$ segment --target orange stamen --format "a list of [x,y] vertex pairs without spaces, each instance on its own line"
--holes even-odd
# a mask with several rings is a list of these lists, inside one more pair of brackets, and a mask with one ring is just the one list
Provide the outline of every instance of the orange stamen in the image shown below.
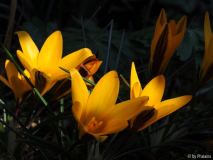
[[87,126],[88,130],[88,132],[93,132],[94,131],[101,126],[103,122],[101,121],[98,123],[95,119],[95,117],[93,117],[89,122]]

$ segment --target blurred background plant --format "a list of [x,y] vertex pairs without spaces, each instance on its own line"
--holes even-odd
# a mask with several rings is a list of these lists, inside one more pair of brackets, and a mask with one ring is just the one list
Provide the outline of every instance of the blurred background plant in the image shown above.
[[[13,32],[23,30],[29,33],[40,50],[44,42],[50,34],[57,30],[62,31],[63,41],[63,57],[68,54],[85,47],[89,47],[99,60],[103,61],[101,67],[94,76],[95,83],[107,72],[111,70],[117,70],[118,74],[122,74],[129,83],[131,64],[134,60],[140,81],[144,87],[148,82],[148,64],[150,56],[150,48],[155,29],[155,25],[161,9],[164,8],[169,22],[173,18],[176,22],[185,15],[187,16],[187,24],[185,34],[182,42],[171,59],[165,73],[166,85],[163,100],[188,94],[192,91],[199,79],[199,72],[205,50],[203,29],[205,12],[209,11],[210,19],[213,24],[213,2],[210,0],[178,0],[174,1],[164,0],[152,0],[148,1],[134,0],[90,0],[92,1],[82,0],[78,1],[72,0],[60,0],[32,1],[24,0],[20,1],[14,0],[1,0],[0,5],[0,41],[10,52],[17,61],[16,50],[21,49],[18,39]],[[92,157],[92,150],[97,157],[104,158],[98,153],[105,153],[107,149],[115,147],[117,142],[119,142],[124,132],[109,136],[109,138],[98,146],[97,144],[90,142],[78,145],[72,153],[68,151],[69,147],[77,140],[77,125],[70,109],[72,105],[70,94],[59,100],[49,104],[54,114],[49,113],[42,103],[38,103],[37,107],[31,116],[31,107],[34,103],[32,94],[26,101],[21,104],[18,117],[14,115],[16,108],[16,103],[12,91],[0,81],[0,155],[2,159],[87,159],[87,157]],[[195,93],[190,103],[178,111],[158,121],[143,131],[136,134],[129,139],[124,147],[114,155],[114,159],[186,159],[187,154],[212,154],[212,114],[213,82],[209,82],[203,86]],[[118,102],[129,99],[129,89],[121,79]],[[6,77],[5,62],[8,57],[4,50],[1,50],[0,57],[0,72],[2,76]],[[58,82],[44,97],[47,101],[60,84]],[[24,127],[30,122],[25,122],[30,116],[32,126],[28,128]]]

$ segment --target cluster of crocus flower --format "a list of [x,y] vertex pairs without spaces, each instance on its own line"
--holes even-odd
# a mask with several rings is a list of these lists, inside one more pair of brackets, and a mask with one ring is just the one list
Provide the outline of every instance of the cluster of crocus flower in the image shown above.
[[[151,80],[143,90],[139,80],[134,63],[132,63],[130,82],[130,100],[124,101],[120,103],[116,104],[119,91],[119,79],[116,71],[111,71],[104,75],[95,86],[91,88],[91,94],[88,90],[89,84],[84,82],[82,76],[94,82],[92,77],[101,65],[102,61],[97,60],[96,56],[88,48],[84,48],[70,54],[62,58],[62,49],[63,43],[61,32],[57,31],[51,34],[44,43],[40,52],[28,33],[24,31],[16,32],[18,36],[21,45],[22,51],[18,50],[17,55],[25,69],[25,73],[32,83],[38,90],[43,95],[52,88],[55,83],[61,80],[65,79],[53,94],[54,100],[58,99],[71,92],[73,105],[72,108],[73,115],[78,123],[79,135],[80,140],[86,135],[92,135],[98,142],[102,142],[108,137],[107,135],[124,130],[129,125],[127,121],[130,121],[130,132],[134,133],[142,130],[158,120],[177,110],[186,104],[191,100],[192,96],[188,95],[161,101],[164,93],[165,85],[165,79],[163,75],[166,69],[170,59],[181,42],[185,31],[187,18],[184,15],[177,24],[172,19],[168,24],[164,9],[162,9],[156,24],[154,36],[151,46],[151,51],[149,63],[149,72]],[[199,76],[200,80],[198,85],[202,85],[213,79],[212,75],[213,67],[212,59],[213,51],[212,47],[213,39],[208,12],[206,12],[204,24],[205,48],[205,52]],[[18,71],[12,62],[6,60],[5,65],[8,81],[0,75],[0,80],[13,90],[17,103],[22,103],[25,93],[31,90],[31,88],[23,76]],[[61,67],[69,70],[70,74],[63,71],[58,67]],[[66,78],[71,77],[71,82]]]
[[72,81],[72,98],[73,104],[72,109],[74,116],[78,123],[79,131],[79,139],[80,139],[87,134],[93,135],[99,142],[103,141],[107,138],[107,134],[115,133],[120,131],[124,129],[128,126],[128,120],[131,120],[131,129],[133,133],[145,129],[145,128],[161,118],[175,111],[186,104],[191,100],[192,96],[188,95],[168,100],[161,102],[162,97],[164,92],[165,84],[165,79],[163,75],[158,76],[149,82],[143,91],[136,72],[135,67],[133,62],[132,66],[131,77],[131,87],[130,94],[131,100],[125,101],[121,103],[115,104],[118,96],[119,84],[118,74],[114,71],[112,71],[103,76],[97,84],[90,95],[86,86],[86,85],[77,70],[73,69],[70,70]]
[[[40,52],[28,33],[24,31],[20,31],[16,33],[18,36],[22,50],[23,51],[17,50],[17,55],[20,61],[25,69],[24,71],[27,76],[35,87],[37,88],[39,92],[43,95],[49,90],[51,89],[56,82],[66,78],[70,77],[70,74],[65,72],[59,68],[59,66],[63,68],[68,69],[75,68],[84,73],[85,77],[93,81],[92,75],[97,71],[100,66],[102,62],[97,59],[90,49],[86,48],[81,49],[66,56],[62,59],[62,45],[63,47],[61,31],[57,31],[51,34],[46,40],[42,47]],[[8,81],[2,76],[0,76],[0,80],[13,90],[17,103],[21,103],[23,99],[24,94],[31,89],[31,88],[23,76],[18,71],[12,62],[11,63],[8,59],[5,63],[6,72],[7,72]],[[62,90],[55,99],[59,99],[70,92],[70,85],[67,87],[66,85],[66,90]],[[85,70],[86,74],[83,72]]]

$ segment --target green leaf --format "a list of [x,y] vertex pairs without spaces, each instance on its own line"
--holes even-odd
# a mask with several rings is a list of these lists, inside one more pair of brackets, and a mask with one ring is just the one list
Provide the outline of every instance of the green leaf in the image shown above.
[[[177,50],[177,56],[180,56],[180,60],[183,61],[187,60],[191,55],[193,50],[193,46],[197,47],[202,48],[202,46],[200,42],[202,39],[202,32],[200,30],[196,29],[187,29],[187,30],[181,43]],[[195,50],[197,49],[196,47]]]
[[15,141],[28,144],[32,144],[38,146],[43,147],[47,149],[49,149],[57,153],[62,154],[63,154],[63,156],[68,158],[69,159],[74,159],[72,158],[76,159],[73,156],[73,154],[64,149],[59,146],[56,145],[49,142],[33,136],[29,134],[23,133],[26,137],[31,138],[27,140],[28,139],[21,139],[23,140],[19,139]]

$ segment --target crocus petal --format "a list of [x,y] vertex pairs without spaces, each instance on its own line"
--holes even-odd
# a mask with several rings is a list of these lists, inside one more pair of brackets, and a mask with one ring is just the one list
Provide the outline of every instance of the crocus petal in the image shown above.
[[107,136],[101,136],[94,134],[90,134],[93,135],[95,138],[99,143],[104,141],[109,137]]
[[[156,46],[158,42],[159,38],[161,35],[166,25],[166,22],[162,27],[158,27],[158,29],[156,26],[155,31],[155,32],[151,45],[151,54],[150,59],[153,59]],[[157,24],[156,25],[157,27]]]
[[157,120],[177,110],[186,104],[191,100],[192,96],[190,95],[185,95],[187,96],[183,96],[167,100],[163,101],[157,106],[156,105],[156,109],[158,110]]
[[166,100],[162,102],[158,105],[157,104],[155,108],[158,112],[157,117],[154,119],[152,119],[146,123],[147,124],[143,126],[145,127],[142,127],[139,131],[144,129],[156,121],[160,119],[177,110],[183,106],[191,100],[192,96],[190,95],[186,96],[183,96],[167,100]]
[[119,88],[119,81],[118,76],[116,71],[110,71],[102,77],[96,85],[91,94],[88,100],[86,114],[87,112],[86,118],[87,116],[87,122],[91,120],[94,116],[97,121],[100,121],[102,116],[109,113],[112,108],[109,108],[115,105],[118,96]]
[[[151,60],[153,60],[151,71],[151,76],[152,78],[156,76],[157,75],[161,74],[165,71],[162,70],[163,65],[168,65],[168,61],[171,57],[173,54],[173,48],[172,35],[171,28],[169,24],[165,24],[163,27],[163,31],[162,31],[160,36],[159,37],[156,41],[155,44],[152,42],[151,49],[151,58],[153,58],[154,59],[150,59],[149,65],[151,65]],[[155,36],[154,35],[153,42],[155,38]]]
[[[210,68],[212,68],[213,62],[212,63],[213,55],[213,45],[209,45],[207,50],[206,51],[206,55],[205,59],[203,59],[201,67],[201,72],[200,70],[201,74],[201,78],[205,77],[204,76],[208,74],[209,73],[207,73]],[[213,44],[213,36],[212,36],[209,43],[212,44]],[[210,76],[210,78],[207,79],[210,79],[211,77],[211,75],[210,74],[207,76]]]
[[[137,131],[140,131],[144,129],[148,126],[152,124],[154,122],[155,122],[156,117],[157,117],[158,112],[155,108],[153,111],[153,108],[148,106],[144,106],[142,111],[139,114],[132,118],[130,122],[131,124],[130,123],[131,128],[136,127]],[[137,126],[134,126],[135,125]]]
[[176,32],[176,24],[174,20],[171,20],[169,23],[169,24],[171,28],[172,36],[174,36]]
[[166,14],[164,9],[162,7],[160,14],[158,18],[156,26],[157,25],[161,25],[162,27],[166,22],[167,24],[167,19]]
[[141,93],[142,95],[142,90],[140,84],[137,82],[136,82],[133,87],[132,90],[132,98],[131,99],[137,98],[140,97]]
[[124,119],[128,120],[132,118],[134,116],[141,112],[142,109],[143,111],[143,108],[148,101],[150,97],[144,96],[142,97],[141,97],[126,101],[119,103],[114,106],[112,110],[107,116],[103,118],[103,122],[107,120],[108,119]]
[[14,76],[18,77],[18,73],[19,74],[17,69],[13,63],[9,60],[6,60],[5,65],[7,75],[10,86],[11,86],[11,78]]
[[[94,79],[91,75],[88,79],[87,77],[87,79],[94,83]],[[92,88],[94,87],[90,84],[86,82],[85,83],[88,87],[92,87]]]
[[76,101],[80,102],[82,106],[82,115],[80,120],[82,124],[84,123],[86,111],[87,101],[88,101],[89,93],[85,83],[82,78],[78,71],[75,69],[71,69],[70,72],[72,81],[71,79],[71,90],[73,94],[72,95],[72,99],[73,103]]
[[[18,36],[22,50],[25,55],[29,57],[30,57],[31,60],[34,64],[34,62],[37,63],[37,58],[39,51],[37,47],[32,39],[28,33],[24,31],[18,31],[20,32],[16,32],[16,33]],[[35,63],[34,65],[36,65]]]
[[184,36],[187,21],[187,17],[185,16],[183,16],[179,21],[177,24],[176,29],[176,35],[180,34],[181,32]]
[[17,50],[17,55],[20,61],[24,67],[24,68],[28,70],[28,72],[30,72],[34,69],[32,68],[36,68],[36,66],[34,66],[32,61],[29,57],[25,55],[19,50]]
[[[70,54],[64,57],[59,61],[59,65],[58,66],[69,70],[69,69],[73,68],[77,68],[80,64],[83,64],[85,60],[86,60],[90,57],[93,57],[93,55],[90,49],[86,48],[82,48],[84,49],[81,49]],[[54,75],[56,77],[58,77],[62,79],[68,75],[70,74],[68,74],[59,68],[58,67]]]
[[84,118],[86,117],[82,117],[83,107],[80,102],[76,101],[73,103],[72,110],[73,114],[75,118],[78,123],[79,135],[79,139],[81,139],[81,137],[87,132],[83,129],[85,128],[86,130],[86,127],[81,123],[80,119]]
[[[173,54],[181,43],[184,36],[187,22],[187,17],[185,16],[183,16],[179,21],[177,24],[176,30],[176,34],[175,35],[172,39],[173,43],[173,51],[170,52],[172,53],[171,56],[173,55]],[[170,59],[171,57],[169,57],[169,61]]]
[[50,99],[54,101],[63,97],[71,92],[71,84],[70,80],[66,79],[58,86],[58,87],[55,91],[52,96],[52,99]]
[[[204,30],[205,44],[205,50],[206,52],[210,43],[210,40],[212,36],[212,32],[210,22],[208,10],[205,15],[204,26]],[[205,55],[204,56],[205,58]]]
[[88,63],[84,65],[86,67],[90,73],[90,75],[88,75],[84,78],[88,78],[96,73],[102,63],[102,61],[100,61],[96,60],[98,61],[93,61]]
[[153,59],[155,47],[160,36],[163,31],[164,27],[165,26],[167,22],[167,18],[165,12],[164,8],[163,10],[162,8],[161,11],[157,21],[156,24],[155,30],[154,37],[151,44],[151,59]]
[[47,91],[51,89],[51,87],[57,82],[52,82],[52,81],[51,77],[50,77],[43,72],[39,71],[38,69],[34,68],[31,73],[31,81],[35,87],[36,87],[41,94],[42,95],[44,95]]
[[55,31],[57,32],[52,33],[46,40],[43,46],[42,47],[40,52],[38,56],[38,68],[49,76],[53,75],[56,70],[57,68],[58,70],[58,64],[62,56],[62,36],[60,31]]
[[114,133],[119,132],[125,129],[128,125],[128,124],[127,120],[123,119],[112,119],[114,120],[109,120],[111,121],[107,122],[107,125],[99,132],[97,132],[95,131],[96,134],[101,135],[111,134]]
[[0,81],[1,81],[5,84],[10,88],[11,88],[9,83],[8,82],[4,77],[0,75]]
[[15,99],[19,101],[20,103],[22,99],[22,98],[25,88],[24,87],[24,83],[21,81],[23,80],[21,80],[15,75],[13,75],[10,79],[11,83],[10,81],[11,85],[12,89],[13,87],[13,91],[15,95]]
[[138,83],[137,86],[138,86],[137,89],[138,87],[137,91],[138,89],[137,93],[139,93],[136,95],[140,95],[139,94],[142,90],[142,88],[139,80],[137,74],[135,67],[135,65],[133,61],[132,64],[131,72],[130,87],[130,98],[132,99],[136,97],[132,95],[134,94],[135,96],[134,92],[136,92],[136,88],[136,86],[134,88],[135,88],[134,90],[133,88],[133,86],[136,84],[134,83]]
[[29,71],[25,69],[24,72],[29,79],[31,77],[29,72],[27,72]]
[[148,96],[149,98],[149,100],[147,104],[145,105],[150,106],[154,106],[155,104],[160,102],[162,98],[164,92],[165,84],[165,79],[163,75],[159,75],[161,76],[158,76],[152,79],[145,87],[141,95],[142,96]]

